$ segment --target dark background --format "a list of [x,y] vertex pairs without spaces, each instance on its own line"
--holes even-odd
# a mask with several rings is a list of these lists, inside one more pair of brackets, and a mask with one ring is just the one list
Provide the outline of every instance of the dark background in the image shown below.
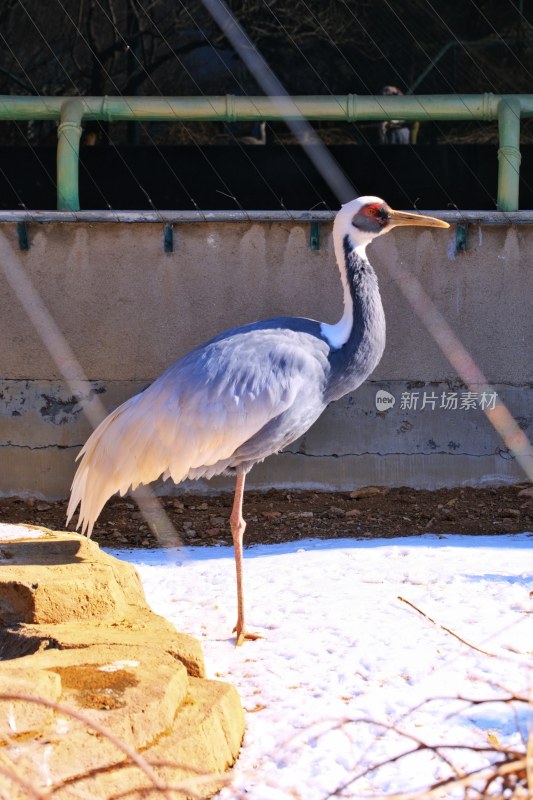
[[[268,146],[243,149],[231,146],[189,147],[185,146],[87,147],[80,151],[80,201],[82,209],[258,209],[337,209],[338,201],[300,147]],[[446,145],[411,147],[382,147],[335,145],[329,149],[361,194],[378,194],[394,207],[427,209],[495,209],[498,163],[496,145]],[[21,208],[54,209],[56,205],[55,168],[55,148],[0,147],[0,207],[6,209]],[[533,145],[522,147],[522,176],[531,175],[533,164]],[[521,182],[521,207],[533,207],[533,191],[526,179]]]
[[[376,94],[388,83],[407,93],[529,93],[533,85],[533,3],[520,0],[448,0],[445,4],[430,0],[292,0],[229,0],[228,6],[290,94]],[[262,94],[259,86],[199,0],[2,0],[0,7],[0,95],[153,95]],[[284,123],[266,125],[266,147],[243,144],[246,127],[204,123],[89,123],[84,124],[80,170],[81,208],[217,208],[221,209],[338,208],[337,203]],[[379,194],[398,207],[495,209],[497,123],[422,123],[415,146],[379,146],[377,124],[314,123],[317,134],[329,147],[360,193]],[[55,208],[55,122],[0,121],[0,208]],[[521,208],[532,206],[533,180],[529,186],[533,121],[522,120]]]

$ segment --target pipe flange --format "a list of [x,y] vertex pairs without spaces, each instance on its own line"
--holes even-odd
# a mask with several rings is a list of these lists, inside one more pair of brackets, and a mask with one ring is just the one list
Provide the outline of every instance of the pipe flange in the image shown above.
[[514,162],[516,164],[520,164],[522,158],[520,149],[517,147],[506,145],[498,147],[498,159],[504,159],[510,162]]
[[482,96],[482,117],[483,121],[491,121],[497,118],[499,102],[493,92],[485,92]]
[[81,134],[82,129],[81,124],[76,122],[67,120],[59,123],[57,130],[58,135],[60,135],[66,130],[71,129]]
[[225,110],[226,122],[231,123],[237,122],[237,117],[236,100],[235,96],[231,94],[227,94],[225,97],[225,104],[226,108]]
[[101,107],[101,113],[103,117],[107,122],[111,122],[111,112],[109,108],[109,99],[108,95],[104,95],[102,100]]
[[346,117],[348,122],[352,122],[357,120],[357,94],[347,94],[346,113]]

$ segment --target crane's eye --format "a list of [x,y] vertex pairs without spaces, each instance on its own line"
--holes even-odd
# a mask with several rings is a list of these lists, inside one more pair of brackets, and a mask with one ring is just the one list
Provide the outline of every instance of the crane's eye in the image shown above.
[[360,209],[351,222],[358,230],[376,234],[382,231],[389,223],[390,219],[388,206],[384,203],[368,203],[360,208]]
[[383,218],[381,217],[386,217],[386,210],[382,205],[378,204],[371,204],[373,205],[368,205],[364,207],[363,212],[366,216],[373,218],[378,217]]
[[375,221],[382,227],[386,226],[389,220],[389,217],[386,206],[379,204],[369,204],[363,208],[363,214],[368,218]]

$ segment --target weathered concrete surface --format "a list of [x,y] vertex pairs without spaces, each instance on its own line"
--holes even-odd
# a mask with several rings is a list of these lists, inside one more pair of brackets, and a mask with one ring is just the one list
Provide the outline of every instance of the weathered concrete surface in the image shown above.
[[[134,567],[102,553],[96,544],[76,535],[12,526],[0,543],[0,608],[2,613],[0,679],[0,739],[5,757],[15,765],[17,773],[37,789],[54,788],[54,797],[71,798],[75,792],[103,800],[119,792],[128,792],[128,797],[140,798],[150,779],[130,763],[111,736],[141,753],[150,763],[166,762],[165,770],[156,770],[159,780],[173,784],[202,775],[212,776],[194,794],[192,789],[183,797],[209,797],[220,785],[220,774],[236,759],[244,729],[242,708],[236,690],[227,684],[205,680],[201,648],[193,637],[177,633],[171,625],[148,608]],[[16,800],[29,797],[27,790],[2,774],[0,778],[0,793]],[[35,704],[33,697],[60,704],[62,709]],[[104,726],[109,738],[90,725]]]
[[[321,251],[313,253],[308,246],[309,229],[305,223],[187,223],[175,227],[176,249],[171,255],[162,251],[162,224],[68,224],[29,225],[31,249],[23,254],[18,249],[15,225],[0,224],[0,265],[10,263],[9,282],[0,268],[0,335],[4,344],[0,357],[0,493],[61,497],[67,494],[75,467],[74,457],[91,430],[82,410],[102,414],[143,388],[180,355],[224,328],[278,314],[305,315],[332,322],[340,315],[341,291],[332,249],[330,225],[321,224]],[[533,228],[523,225],[470,226],[467,252],[456,255],[454,226],[448,231],[406,229],[393,232],[373,243],[370,256],[377,270],[387,318],[388,340],[384,358],[367,385],[329,409],[305,438],[305,453],[299,442],[289,449],[299,455],[270,459],[251,473],[249,486],[291,485],[349,489],[362,483],[431,487],[522,480],[524,474],[486,421],[481,409],[421,408],[423,392],[465,391],[456,375],[389,276],[386,264],[407,264],[526,432],[533,421],[533,320],[528,299],[533,292]],[[33,294],[23,310],[16,288],[27,284],[17,279],[29,278],[81,365],[87,380],[79,381],[68,352],[57,352],[55,362],[28,317],[34,307],[38,327],[43,312]],[[382,388],[397,397],[396,405],[381,418],[376,416],[375,393]],[[400,408],[401,394],[420,390],[419,408]],[[216,480],[210,486],[230,486],[226,480]],[[63,372],[76,379],[66,383]]]

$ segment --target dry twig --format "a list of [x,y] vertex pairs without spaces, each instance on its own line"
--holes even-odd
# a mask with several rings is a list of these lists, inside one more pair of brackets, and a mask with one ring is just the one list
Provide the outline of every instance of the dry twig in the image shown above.
[[398,599],[412,608],[432,623],[451,635],[470,648],[478,652],[491,657],[497,657],[496,654],[490,652],[482,649],[468,642],[453,631],[447,627],[437,622],[411,602],[399,595]]
[[[62,781],[55,786],[44,791],[37,789],[31,782],[19,775],[14,764],[5,765],[0,762],[0,772],[22,788],[35,800],[47,800],[58,790],[88,777],[107,772],[110,768],[115,770],[127,767],[129,762],[133,762],[146,776],[152,785],[142,789],[134,789],[138,796],[140,792],[149,797],[155,793],[170,800],[176,795],[201,798],[206,795],[197,792],[201,787],[216,780],[217,784],[229,782],[229,777],[216,774],[208,774],[191,766],[172,762],[155,762],[151,764],[134,748],[119,738],[110,730],[87,715],[66,705],[50,700],[21,693],[1,693],[0,700],[27,702],[46,707],[77,720],[110,741],[127,757],[128,761],[107,766]],[[172,786],[161,780],[153,768],[163,766],[190,772],[191,776]],[[116,794],[116,798],[125,798],[134,791],[127,791]]]

